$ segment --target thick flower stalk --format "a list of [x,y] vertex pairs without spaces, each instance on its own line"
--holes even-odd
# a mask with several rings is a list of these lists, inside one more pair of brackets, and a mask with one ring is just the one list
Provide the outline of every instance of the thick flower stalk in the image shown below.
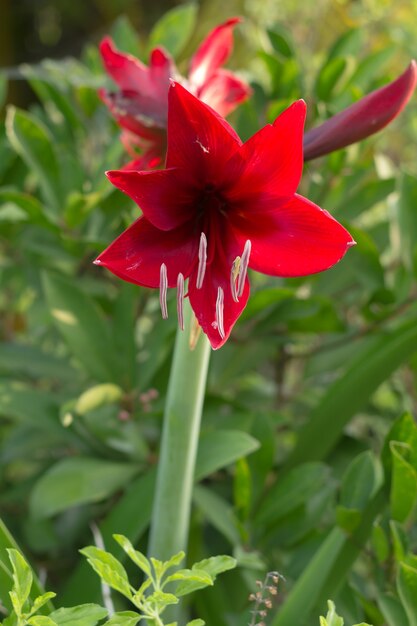
[[382,129],[394,119],[403,109],[413,94],[417,81],[417,63],[413,60],[403,74],[392,82],[372,92],[327,120],[322,124],[308,131],[304,138],[304,157],[306,161],[319,157],[362,140]]
[[[250,90],[247,84],[231,72],[221,67],[231,55],[233,44],[233,29],[240,19],[232,18],[212,30],[200,46],[191,60],[188,78],[182,77],[179,73],[171,56],[162,48],[152,50],[148,67],[134,56],[118,51],[110,37],[105,37],[99,46],[104,66],[107,72],[119,87],[119,92],[110,92],[104,89],[99,92],[101,98],[123,130],[121,139],[127,151],[135,158],[126,168],[131,169],[151,169],[163,164],[166,150],[166,131],[168,111],[168,92],[171,79],[181,82],[189,91],[216,110],[221,116],[226,116],[248,97]],[[141,158],[137,157],[137,151],[141,152]]]
[[[187,295],[198,322],[215,350],[224,344],[249,297],[248,268],[270,275],[284,277],[304,276],[328,269],[340,260],[353,242],[352,237],[331,215],[296,192],[302,174],[303,160],[302,145],[306,106],[302,100],[293,104],[270,125],[265,126],[244,144],[229,124],[209,107],[177,83],[172,83],[169,94],[167,169],[156,171],[113,171],[106,173],[113,184],[131,197],[141,207],[143,215],[114,241],[95,261],[123,279],[144,286],[159,289],[162,317],[168,317],[167,290],[176,286],[179,325],[183,326],[183,298]],[[188,294],[184,285],[188,278]]]

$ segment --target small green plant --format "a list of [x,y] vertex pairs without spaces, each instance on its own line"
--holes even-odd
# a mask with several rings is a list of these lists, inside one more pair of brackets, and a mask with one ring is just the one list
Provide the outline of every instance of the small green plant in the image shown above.
[[[123,566],[112,554],[94,546],[87,547],[81,550],[104,584],[121,593],[137,608],[139,612],[131,611],[116,612],[110,619],[108,624],[114,626],[134,626],[139,620],[144,619],[151,626],[165,626],[165,623],[161,617],[167,606],[178,604],[180,598],[202,588],[213,585],[217,575],[235,567],[237,561],[229,556],[218,556],[205,559],[193,565],[191,569],[177,569],[185,556],[185,552],[180,552],[165,562],[153,558],[147,559],[141,552],[137,551],[125,536],[115,534],[113,537],[132,561],[144,573],[144,580],[137,590],[129,581],[127,573]],[[205,622],[199,618],[187,623],[187,626],[203,626]],[[175,622],[166,626],[175,626]]]
[[8,554],[12,567],[13,586],[9,594],[13,608],[13,612],[2,622],[1,626],[25,626],[28,624],[32,626],[54,626],[55,622],[48,617],[41,615],[37,615],[40,609],[49,603],[56,594],[52,592],[47,592],[35,598],[33,603],[29,597],[32,588],[33,578],[33,574],[31,569],[21,554],[15,549],[7,549]]
[[[328,603],[328,612],[326,618],[320,616],[320,626],[344,626],[344,622],[343,618],[338,615],[337,616],[335,604],[329,600]],[[353,626],[371,626],[363,622],[362,622]]]
[[[57,594],[51,592],[47,592],[35,598],[32,603],[30,596],[33,580],[32,570],[21,554],[16,549],[9,549],[8,553],[12,568],[13,587],[9,593],[13,609],[0,626],[64,626],[70,623],[79,626],[94,626],[108,617],[105,626],[134,626],[141,620],[145,620],[149,626],[176,626],[176,622],[166,624],[161,617],[167,606],[177,604],[180,598],[198,589],[213,585],[218,574],[235,567],[236,561],[232,557],[226,556],[211,557],[193,565],[191,569],[177,569],[185,556],[182,551],[165,562],[153,558],[148,559],[133,547],[129,540],[122,535],[114,535],[115,539],[134,563],[138,566],[144,575],[144,580],[138,589],[130,584],[125,568],[113,555],[97,547],[90,546],[81,550],[90,564],[100,577],[104,586],[109,587],[121,593],[136,607],[137,611],[126,610],[114,613],[113,611],[92,603],[54,610],[50,602]],[[186,626],[204,626],[204,620],[194,619]],[[37,614],[43,606],[50,615]]]

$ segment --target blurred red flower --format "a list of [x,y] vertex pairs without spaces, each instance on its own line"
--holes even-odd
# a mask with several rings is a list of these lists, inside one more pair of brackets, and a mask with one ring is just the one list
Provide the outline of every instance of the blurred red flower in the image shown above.
[[[100,45],[100,50],[105,69],[118,86],[120,91],[112,92],[102,89],[99,93],[119,125],[123,128],[122,140],[128,152],[134,157],[134,161],[126,167],[130,169],[151,169],[163,163],[166,150],[166,133],[168,106],[168,90],[171,79],[181,82],[188,90],[223,116],[227,115],[250,95],[250,89],[248,85],[231,72],[220,67],[228,60],[233,46],[233,28],[241,19],[233,17],[212,30],[200,46],[191,61],[189,74],[187,79],[180,76],[170,55],[160,47],[151,51],[149,67],[133,56],[117,50],[110,37],[104,38]],[[142,155],[138,160],[137,153],[138,148]]]

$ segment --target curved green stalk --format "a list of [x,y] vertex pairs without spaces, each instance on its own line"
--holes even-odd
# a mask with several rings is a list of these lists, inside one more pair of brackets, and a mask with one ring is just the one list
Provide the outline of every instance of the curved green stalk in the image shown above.
[[182,550],[186,550],[187,545],[195,462],[199,437],[201,416],[204,399],[210,351],[210,345],[205,335],[201,335],[194,350],[190,350],[189,343],[192,313],[188,300],[184,300],[185,331],[178,330],[176,340],[165,408],[162,438],[155,496],[154,500],[148,552],[150,556],[166,561],[172,556]]

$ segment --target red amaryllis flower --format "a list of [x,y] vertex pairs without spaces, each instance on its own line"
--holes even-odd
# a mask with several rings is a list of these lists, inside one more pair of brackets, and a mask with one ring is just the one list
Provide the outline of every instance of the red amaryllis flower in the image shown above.
[[119,52],[108,36],[100,43],[100,51],[106,71],[118,85],[120,91],[113,93],[103,90],[98,93],[118,123],[124,130],[123,142],[131,154],[138,148],[144,156],[128,165],[129,169],[148,169],[161,163],[164,159],[166,147],[166,131],[168,107],[168,91],[171,78],[184,84],[189,91],[208,104],[222,116],[226,116],[239,104],[247,98],[250,92],[249,86],[231,72],[221,67],[229,58],[233,45],[233,28],[241,19],[233,17],[217,27],[208,35],[192,58],[188,80],[180,76],[170,55],[160,47],[151,51],[149,68],[131,55]]
[[159,288],[163,317],[167,316],[166,293],[168,287],[176,287],[179,322],[182,327],[182,305],[184,294],[184,280],[188,278],[188,296],[198,322],[216,350],[226,341],[249,296],[248,267],[263,273],[282,277],[301,276],[326,270],[339,261],[353,241],[349,233],[329,214],[305,198],[295,193],[301,177],[303,161],[302,144],[306,106],[302,99],[292,105],[271,124],[264,127],[244,144],[229,124],[180,85],[173,83],[169,92],[167,169],[154,171],[112,171],[107,173],[109,180],[141,206],[143,215],[108,247],[95,261],[125,280],[148,287]]
[[310,130],[305,134],[304,143],[304,159],[307,161],[329,153],[357,142],[377,132],[393,120],[403,109],[411,97],[417,82],[417,63],[413,60],[404,73],[391,83],[370,93],[361,99],[329,119],[319,126]]

